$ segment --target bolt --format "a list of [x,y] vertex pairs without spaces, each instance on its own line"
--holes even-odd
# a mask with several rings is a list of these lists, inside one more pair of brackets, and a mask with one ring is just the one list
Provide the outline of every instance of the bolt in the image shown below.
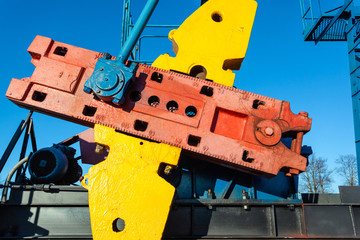
[[269,127],[266,127],[264,131],[267,136],[271,136],[275,133],[274,132],[273,128]]
[[104,59],[111,59],[112,56],[108,53],[104,53],[103,56]]
[[242,199],[248,199],[248,194],[244,188],[242,191],[242,193],[241,196],[242,194]]
[[100,70],[98,71],[103,71],[104,69],[104,67],[102,67],[98,69]]
[[106,78],[103,80],[107,81],[110,79]]
[[213,198],[213,194],[211,189],[208,189],[207,191],[207,195],[208,199],[212,199]]
[[101,93],[101,91],[100,90],[96,90],[97,93]]
[[171,173],[172,167],[173,166],[167,165],[164,170],[164,172],[167,176],[168,175]]
[[100,154],[102,154],[105,148],[104,146],[97,144],[96,143],[95,152],[95,153]]
[[301,111],[300,110],[299,115],[306,117],[308,117],[309,114],[308,113],[304,111]]
[[116,218],[113,222],[112,227],[113,227],[113,231],[116,232],[120,232],[125,230],[125,222],[124,220],[120,218]]

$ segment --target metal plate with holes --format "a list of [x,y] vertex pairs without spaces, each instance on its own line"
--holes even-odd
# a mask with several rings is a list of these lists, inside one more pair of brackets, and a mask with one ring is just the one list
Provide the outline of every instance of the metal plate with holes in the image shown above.
[[[303,134],[311,129],[311,120],[304,111],[297,114],[292,113],[288,102],[282,101],[177,73],[139,64],[132,83],[126,95],[123,105],[119,106],[100,100],[97,96],[83,92],[84,84],[94,71],[94,67],[101,54],[74,46],[57,42],[45,37],[37,36],[28,50],[32,56],[36,69],[32,77],[12,80],[7,92],[7,97],[20,106],[91,127],[95,124],[101,124],[132,135],[168,144],[199,154],[201,158],[234,168],[246,172],[266,177],[276,176],[281,169],[285,169],[290,174],[297,174],[306,169],[306,158],[300,155]],[[293,142],[291,150],[279,141],[281,137],[291,138]],[[57,47],[67,48],[65,55],[54,54]],[[57,69],[54,76],[53,67]]]

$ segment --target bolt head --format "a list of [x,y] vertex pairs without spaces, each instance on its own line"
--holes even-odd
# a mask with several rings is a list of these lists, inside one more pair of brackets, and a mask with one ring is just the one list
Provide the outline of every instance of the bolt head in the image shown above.
[[112,227],[113,227],[113,231],[116,232],[121,232],[125,230],[125,222],[124,220],[120,218],[116,218],[113,222]]
[[100,154],[102,154],[103,153],[105,148],[104,147],[104,146],[97,144],[96,143],[95,152],[95,153]]
[[108,53],[104,53],[102,58],[107,59],[111,59],[112,56]]
[[266,127],[264,131],[267,136],[272,136],[274,133],[274,129],[270,127]]
[[164,170],[164,172],[167,176],[168,175],[171,173],[172,167],[172,166],[167,165]]
[[300,110],[299,115],[306,117],[308,117],[309,114],[308,113],[304,111],[301,111]]

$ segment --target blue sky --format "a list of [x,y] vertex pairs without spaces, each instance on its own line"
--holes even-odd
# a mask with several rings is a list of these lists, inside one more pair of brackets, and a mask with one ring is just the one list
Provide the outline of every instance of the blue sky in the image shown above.
[[[321,43],[316,46],[311,42],[303,42],[300,8],[298,1],[278,0],[259,0],[257,13],[247,54],[241,69],[237,74],[235,85],[238,88],[282,100],[290,101],[292,112],[307,111],[313,119],[312,130],[304,137],[304,144],[312,146],[313,150],[317,155],[328,159],[331,168],[336,168],[335,159],[341,154],[355,154],[347,47],[345,42]],[[28,111],[18,107],[5,98],[5,92],[12,78],[30,77],[34,68],[30,61],[30,56],[26,50],[36,35],[43,35],[65,43],[101,52],[108,52],[116,56],[120,49],[122,9],[122,0],[106,0],[102,1],[88,0],[68,0],[56,1],[40,0],[34,1],[14,0],[10,1],[0,0],[1,53],[0,68],[2,74],[0,80],[0,103],[2,114],[0,121],[0,155],[4,151],[20,121],[26,117]],[[33,117],[39,147],[46,147],[65,139],[87,128],[51,117],[35,113]],[[158,7],[149,22],[155,24],[179,24],[200,5],[200,0],[192,0],[172,1],[160,0]],[[157,42],[152,41],[144,42],[144,49],[144,58],[153,58],[163,53],[171,51],[171,42],[165,39]],[[135,19],[144,5],[145,0],[133,0],[132,10]],[[339,5],[344,1],[321,1],[323,10],[328,10]],[[18,147],[0,177],[3,180],[5,171],[18,160]],[[340,180],[335,184],[341,184]]]

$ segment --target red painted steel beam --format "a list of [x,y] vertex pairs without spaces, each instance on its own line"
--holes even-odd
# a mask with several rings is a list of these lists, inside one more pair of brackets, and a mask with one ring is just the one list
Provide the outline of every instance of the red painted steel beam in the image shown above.
[[[293,114],[287,101],[282,101],[180,74],[139,64],[134,81],[127,94],[125,102],[121,107],[100,100],[93,95],[83,92],[83,85],[93,72],[97,60],[102,54],[55,41],[38,35],[28,49],[36,69],[31,77],[22,79],[12,79],[6,95],[12,101],[22,107],[91,127],[96,123],[112,127],[120,131],[140,137],[176,146],[210,161],[244,171],[267,177],[274,176],[281,170],[295,175],[306,169],[306,158],[300,155],[302,135],[311,129],[311,120],[306,113]],[[283,137],[294,138],[292,150],[283,145],[279,139]]]

